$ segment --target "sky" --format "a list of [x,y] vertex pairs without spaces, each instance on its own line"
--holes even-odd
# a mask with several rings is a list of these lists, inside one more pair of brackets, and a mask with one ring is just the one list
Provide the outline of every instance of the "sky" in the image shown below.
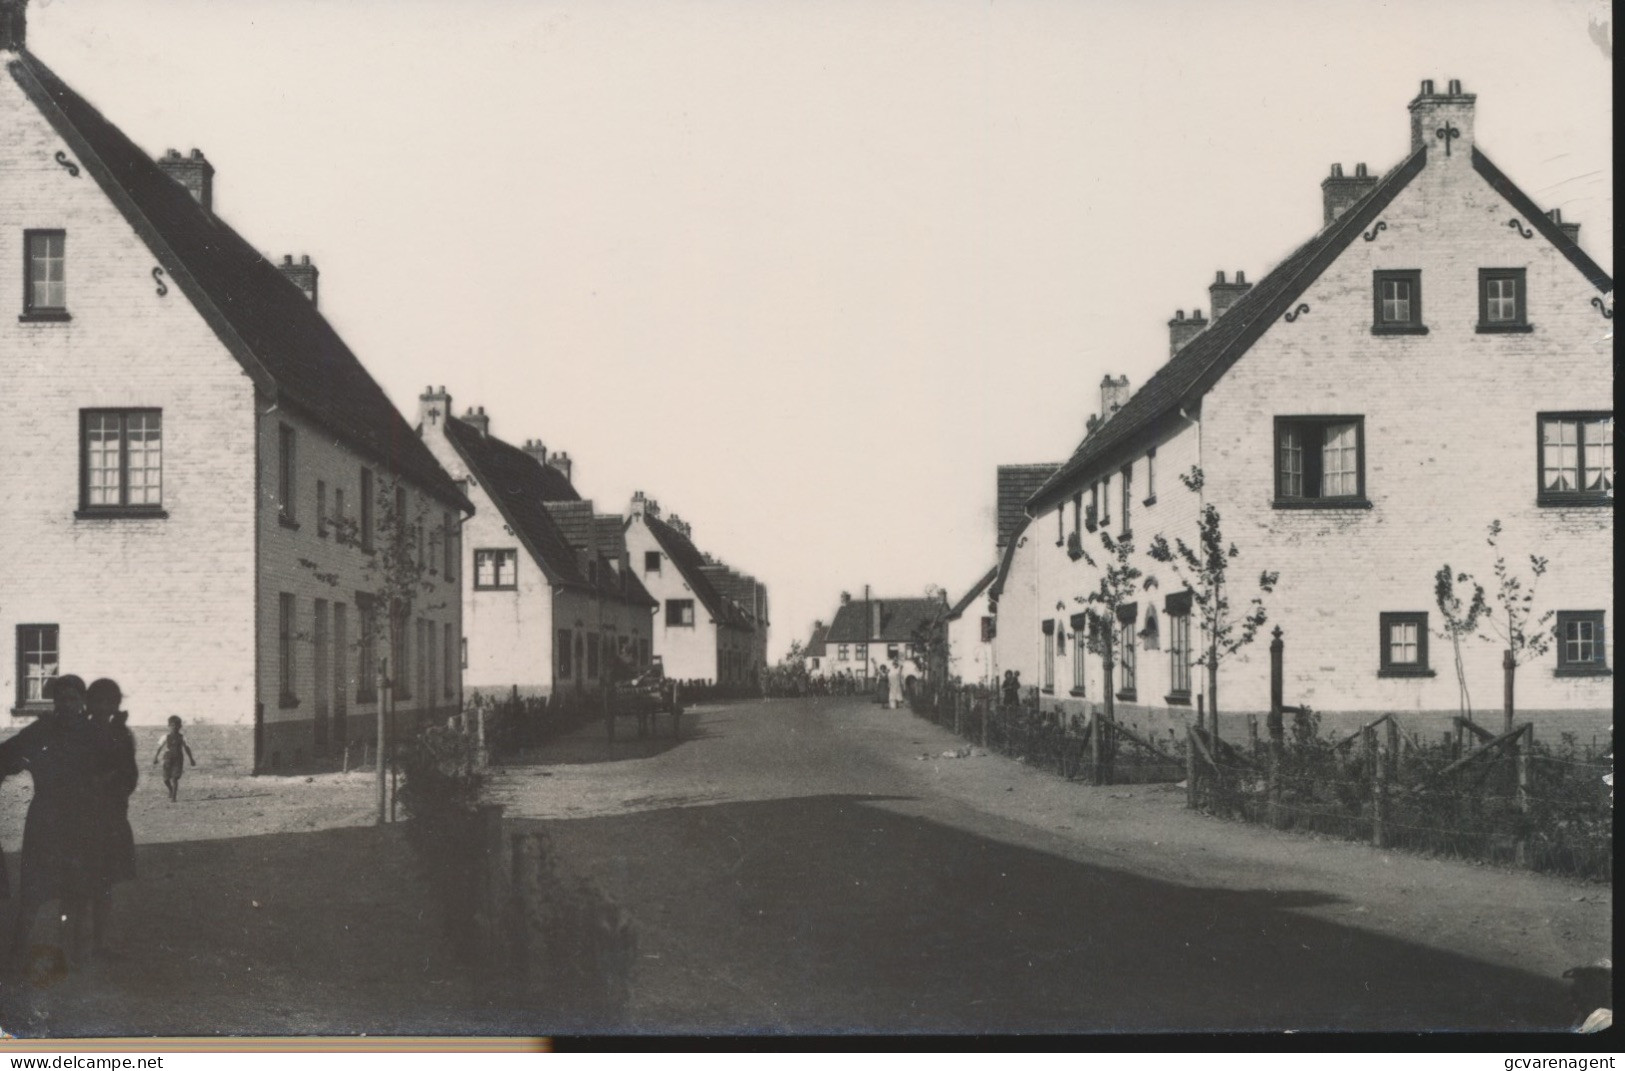
[[1064,460],[1081,437],[1105,374],[1126,374],[1136,388],[1168,357],[1167,319],[1206,305],[1215,270],[1258,278],[1322,225],[1320,182],[1334,162],[1385,172],[1408,152],[1408,104],[1423,78],[1460,79],[1477,97],[1477,144],[1538,203],[1582,224],[1580,244],[1612,273],[1611,12],[1593,0],[1373,2],[1077,0],[33,0],[29,47],[151,154],[201,147],[215,167],[215,210],[267,256],[309,254],[320,270],[321,309],[410,420],[425,385],[446,385],[457,412],[483,404],[494,435],[571,454],[577,487],[602,512],[621,512],[638,489],[690,523],[698,546],[769,585],[773,658],[833,614],[841,592],[917,597],[936,584],[956,599],[993,564],[995,466]]

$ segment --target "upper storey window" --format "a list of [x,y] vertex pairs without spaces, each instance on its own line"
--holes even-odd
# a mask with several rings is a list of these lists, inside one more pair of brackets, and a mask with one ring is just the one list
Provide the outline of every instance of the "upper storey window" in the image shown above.
[[1614,482],[1613,453],[1613,415],[1607,412],[1540,413],[1539,460],[1540,480],[1537,502],[1541,505],[1611,505]]
[[1481,333],[1526,332],[1531,330],[1527,317],[1525,269],[1481,269],[1479,273],[1479,302],[1480,318],[1477,330]]
[[23,320],[68,320],[65,297],[65,232],[60,230],[33,230],[25,232],[25,284]]
[[1365,497],[1363,451],[1363,416],[1316,417],[1276,417],[1275,422],[1275,504],[1277,508],[1364,507],[1369,505]]
[[1381,270],[1374,272],[1374,318],[1372,331],[1376,334],[1422,334],[1428,332],[1422,318],[1421,272],[1417,270]]

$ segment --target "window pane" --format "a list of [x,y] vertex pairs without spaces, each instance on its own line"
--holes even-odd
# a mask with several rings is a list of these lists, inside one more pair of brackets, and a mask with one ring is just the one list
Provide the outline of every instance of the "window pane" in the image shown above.
[[86,417],[87,505],[119,505],[121,500],[120,487],[121,423],[118,414],[94,413]]
[[1390,626],[1389,660],[1392,665],[1416,665],[1418,661],[1418,625],[1412,622],[1395,623]]
[[65,236],[60,234],[31,235],[30,242],[30,307],[56,309],[65,307],[64,259]]
[[1546,490],[1565,491],[1577,490],[1578,484],[1578,422],[1566,420],[1548,420],[1543,422],[1543,485]]
[[476,584],[480,586],[491,586],[494,582],[494,565],[492,552],[487,551],[476,551],[475,558]]
[[1612,433],[1613,421],[1611,417],[1606,419],[1586,421],[1584,427],[1585,490],[1606,492],[1613,490],[1613,450]]
[[161,505],[161,413],[131,413],[127,421],[129,505]]
[[1302,497],[1304,492],[1303,483],[1303,438],[1301,430],[1294,428],[1286,428],[1281,435],[1281,492],[1283,496],[1294,497]]
[[1410,282],[1403,280],[1384,280],[1382,284],[1382,318],[1385,323],[1401,323],[1410,321],[1410,303],[1411,291]]
[[19,654],[22,665],[23,686],[21,699],[25,702],[44,702],[44,683],[59,673],[58,640],[58,630],[56,626],[29,626],[19,630]]
[[1322,494],[1328,496],[1358,494],[1358,457],[1356,425],[1350,423],[1326,426],[1322,457],[1323,459]]
[[1511,278],[1495,278],[1487,281],[1487,299],[1486,304],[1487,318],[1489,322],[1513,322],[1516,318],[1516,280]]

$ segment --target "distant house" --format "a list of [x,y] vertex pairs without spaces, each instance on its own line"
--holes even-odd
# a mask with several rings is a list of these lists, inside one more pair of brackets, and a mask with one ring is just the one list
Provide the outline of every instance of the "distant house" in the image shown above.
[[825,677],[829,675],[829,663],[826,640],[829,628],[820,620],[815,622],[809,639],[805,648],[806,666],[809,677]]
[[849,674],[862,681],[872,681],[880,675],[882,667],[897,661],[902,664],[905,683],[910,688],[924,676],[925,652],[920,643],[931,627],[941,625],[948,609],[941,598],[872,598],[846,600],[839,606],[825,637],[826,648],[835,651],[830,666],[835,674]]
[[461,595],[465,636],[465,685],[474,690],[527,695],[584,694],[606,681],[612,656],[646,662],[650,653],[653,600],[625,566],[623,542],[603,539],[601,521],[571,483],[571,461],[566,453],[551,454],[534,439],[517,448],[490,433],[490,419],[481,406],[455,419],[450,395],[442,388],[426,390],[420,399],[419,435],[477,506],[460,539],[458,572],[464,579]]
[[752,640],[747,671],[752,679],[767,666],[767,649],[770,625],[766,587],[753,577],[739,572],[719,562],[709,561],[701,568],[718,592],[732,603],[745,617],[750,624]]
[[[1099,549],[1101,531],[1135,543],[1137,565],[1159,584],[1104,623],[1114,634],[1113,697],[1129,720],[1182,722],[1207,693],[1199,613],[1171,570],[1143,554],[1156,535],[1197,545],[1200,511],[1215,508],[1236,551],[1230,599],[1246,602],[1264,569],[1280,573],[1266,604],[1271,624],[1283,629],[1285,700],[1352,723],[1376,711],[1446,716],[1458,710],[1458,687],[1435,596],[1435,573],[1446,564],[1494,588],[1486,528],[1501,521],[1500,545],[1516,573],[1527,574],[1530,554],[1551,562],[1535,593],[1535,614],[1551,612],[1551,651],[1516,674],[1519,709],[1574,725],[1606,725],[1612,712],[1614,342],[1611,277],[1578,245],[1578,225],[1540,207],[1490,160],[1475,138],[1475,95],[1427,81],[1408,107],[1409,150],[1384,176],[1335,168],[1322,184],[1323,214],[1318,232],[1254,284],[1221,272],[1211,287],[1212,318],[1178,315],[1170,323],[1170,358],[1141,388],[1100,422],[1026,504],[1036,538],[1038,590],[1019,629],[1044,659],[1071,664],[1072,673],[1041,681],[1055,706],[1103,698],[1102,661],[1077,642],[1088,619],[1080,602],[1100,576],[1070,545]],[[1221,711],[1265,711],[1270,701],[1267,635],[1220,671]],[[1501,650],[1473,641],[1461,649],[1468,681],[1481,705],[1498,703],[1502,690]],[[1195,467],[1204,477],[1196,490],[1180,479]]]
[[[460,520],[473,507],[318,309],[315,265],[287,257],[279,268],[246,242],[215,210],[213,164],[198,150],[152,158],[25,48],[22,5],[8,4],[0,31],[0,215],[0,250],[14,274],[15,315],[0,316],[0,447],[5,506],[0,512],[0,627],[15,645],[14,658],[1,660],[13,726],[49,708],[43,686],[60,672],[118,680],[135,725],[161,725],[172,713],[213,734],[207,749],[216,759],[259,771],[336,761],[347,743],[372,734],[379,706],[378,671],[387,665],[402,727],[458,710],[461,700],[457,582],[422,551],[427,539],[455,542]],[[379,543],[407,538],[429,590],[409,606],[380,604]],[[392,609],[401,622],[395,651],[384,649]]]
[[987,595],[995,617],[992,640],[991,677],[1001,683],[1005,672],[1018,672],[1023,687],[1037,686],[1043,664],[1038,646],[1030,633],[1040,615],[1038,607],[1038,583],[1039,547],[1044,535],[1035,528],[1025,512],[1026,501],[1057,471],[1058,463],[1003,465],[997,468],[996,552],[999,562]]
[[[625,531],[628,556],[641,582],[660,607],[653,622],[654,652],[661,656],[666,674],[681,680],[706,681],[731,691],[756,687],[759,644],[754,621],[735,601],[721,593],[706,572],[706,556],[693,544],[691,528],[678,517],[661,518],[659,505],[638,492],[632,500]],[[765,632],[766,589],[761,594]]]
[[948,672],[950,677],[969,683],[988,685],[993,682],[993,647],[996,619],[984,597],[999,573],[996,565],[982,576],[948,611]]

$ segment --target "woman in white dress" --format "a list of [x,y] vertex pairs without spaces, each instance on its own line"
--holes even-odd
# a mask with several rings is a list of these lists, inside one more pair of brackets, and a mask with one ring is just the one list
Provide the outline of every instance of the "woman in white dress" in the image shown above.
[[901,704],[903,697],[903,677],[901,663],[894,660],[890,665],[887,683],[888,693],[888,708],[897,709]]

